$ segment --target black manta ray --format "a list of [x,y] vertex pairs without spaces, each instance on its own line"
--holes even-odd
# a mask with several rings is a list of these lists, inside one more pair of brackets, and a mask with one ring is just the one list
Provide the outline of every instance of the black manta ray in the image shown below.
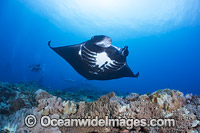
[[112,45],[111,46],[112,41],[111,38],[103,35],[99,35],[93,37],[89,40],[79,44],[60,47],[55,47],[55,48],[50,46],[50,41],[48,42],[49,47],[66,60],[78,73],[84,77],[89,80],[107,80],[120,78],[125,77],[137,77],[139,76],[139,72],[136,74],[133,73],[127,64],[126,59],[129,53],[128,51],[128,47],[126,46],[123,48],[118,48]]

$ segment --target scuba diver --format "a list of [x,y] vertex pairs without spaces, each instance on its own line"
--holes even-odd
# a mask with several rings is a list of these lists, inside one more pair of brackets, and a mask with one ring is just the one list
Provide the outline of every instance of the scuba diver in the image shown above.
[[41,65],[39,64],[32,64],[34,65],[30,65],[29,67],[32,72],[40,72],[38,71],[42,70]]

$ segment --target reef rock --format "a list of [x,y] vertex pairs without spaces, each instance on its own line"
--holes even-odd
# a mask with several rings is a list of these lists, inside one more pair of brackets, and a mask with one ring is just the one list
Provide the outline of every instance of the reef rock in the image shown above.
[[130,101],[135,101],[139,98],[139,94],[136,93],[132,93],[125,97],[125,100]]
[[[0,82],[0,114],[8,115],[17,111],[23,108],[23,107],[30,108],[36,106],[36,101],[33,92],[27,90],[36,90],[31,87],[36,87],[36,85],[31,83],[27,84],[29,83],[24,84],[22,83],[18,84],[14,84],[4,83]],[[25,88],[26,87],[28,88]]]
[[149,96],[152,102],[152,103],[157,104],[159,108],[164,109],[166,111],[170,111],[168,112],[181,108],[183,106],[185,99],[183,93],[182,93],[178,91],[166,89],[165,90],[157,91],[153,93]]
[[38,101],[42,99],[47,99],[53,96],[51,95],[46,91],[41,89],[40,89],[35,92],[36,96],[36,100]]

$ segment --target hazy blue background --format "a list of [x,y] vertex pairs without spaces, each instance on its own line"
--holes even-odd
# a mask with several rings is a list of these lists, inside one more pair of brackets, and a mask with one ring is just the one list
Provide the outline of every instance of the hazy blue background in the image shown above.
[[[14,0],[0,0],[0,81],[12,82],[37,81],[41,78],[43,78],[42,84],[50,88],[56,88],[61,89],[73,86],[86,84],[96,86],[102,89],[113,91],[122,91],[143,93],[152,92],[156,90],[165,88],[178,89],[186,93],[193,93],[200,94],[200,4],[199,0],[167,0],[165,1],[157,0],[150,1],[146,0],[77,0],[72,1],[68,0],[44,0]],[[139,71],[140,75],[138,79],[132,78],[125,78],[108,81],[88,81],[82,77],[65,61],[47,46],[47,42],[51,40],[53,46],[58,46],[76,44],[87,40],[94,35],[100,35],[102,34],[110,36],[113,40],[113,45],[120,47],[129,46],[129,50],[128,63],[130,67],[135,73]],[[40,63],[43,69],[37,73],[31,72],[28,65]]]

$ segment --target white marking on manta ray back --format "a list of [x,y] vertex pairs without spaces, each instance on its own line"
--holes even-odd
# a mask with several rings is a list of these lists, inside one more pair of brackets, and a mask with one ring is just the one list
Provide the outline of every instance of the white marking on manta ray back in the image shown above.
[[[81,45],[79,50],[78,53],[80,56],[83,62],[84,61],[89,67],[94,68],[95,68],[94,70],[89,70],[89,74],[90,73],[97,75],[99,73],[106,71],[117,71],[124,67],[126,64],[126,62],[120,62],[113,60],[110,59],[105,51],[100,53],[97,53],[92,51],[88,49],[83,45]],[[95,69],[97,68],[99,69]]]
[[99,45],[98,46],[106,48],[111,46],[111,40],[108,38],[104,38],[103,40],[95,44]]
[[106,52],[100,52],[102,53],[97,53],[96,60],[96,65],[98,65],[100,67],[106,63],[106,62],[109,63],[113,63],[113,61],[108,57]]
[[81,57],[82,54],[81,49],[82,51],[82,45],[80,45],[80,49],[78,53]]
[[78,53],[81,57],[81,48]]
[[112,47],[116,48],[119,52],[120,50],[122,49],[115,46]]

